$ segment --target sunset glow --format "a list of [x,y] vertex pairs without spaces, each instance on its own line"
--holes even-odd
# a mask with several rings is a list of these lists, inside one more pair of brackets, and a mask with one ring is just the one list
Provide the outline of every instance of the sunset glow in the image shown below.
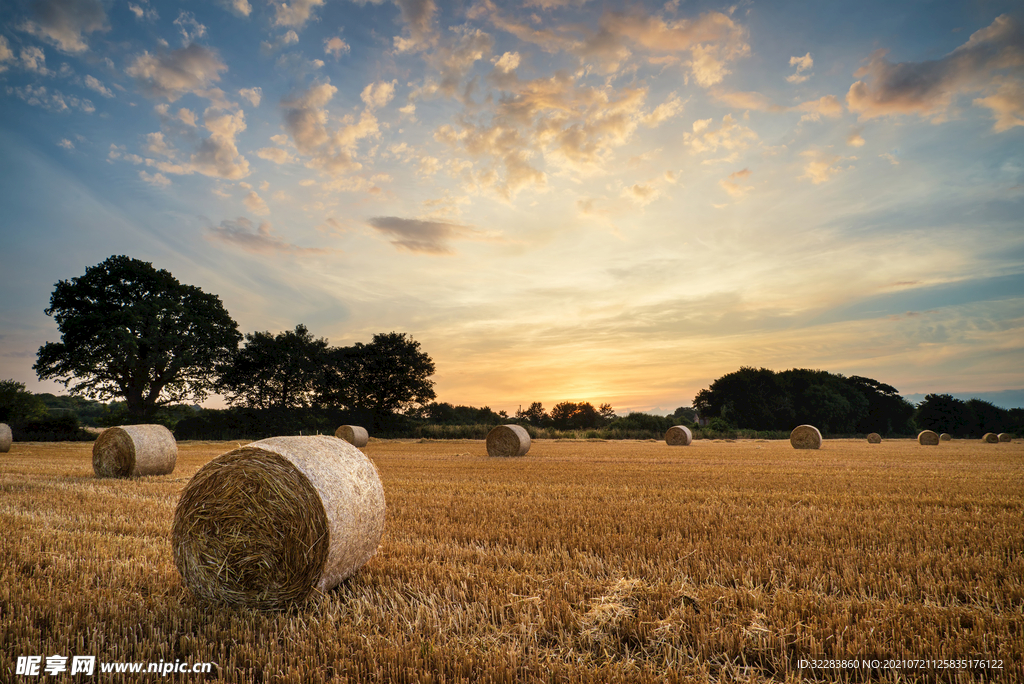
[[625,411],[671,412],[717,377],[743,366],[820,369],[875,378],[908,394],[1024,389],[1024,22],[1017,3],[861,4],[843,10],[820,4],[664,2],[622,4],[583,0],[441,3],[430,0],[220,0],[215,3],[102,2],[98,0],[38,0],[6,4],[0,34],[0,254],[0,375],[45,392],[60,386],[37,382],[31,367],[39,346],[60,336],[45,310],[54,285],[117,253],[143,259],[220,298],[243,332],[292,330],[300,322],[335,346],[369,341],[376,332],[408,332],[435,361],[437,400],[513,411],[532,402],[587,401]]

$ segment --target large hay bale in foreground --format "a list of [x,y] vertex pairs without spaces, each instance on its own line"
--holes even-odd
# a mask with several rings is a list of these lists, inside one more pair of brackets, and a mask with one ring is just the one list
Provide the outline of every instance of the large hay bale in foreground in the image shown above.
[[918,436],[918,441],[920,445],[938,445],[940,440],[938,434],[931,430],[922,430]]
[[130,477],[168,474],[174,471],[177,455],[177,446],[173,434],[164,426],[155,424],[115,426],[103,431],[95,441],[93,449],[93,466],[96,477]]
[[950,441],[952,440],[952,436],[950,434],[946,433],[941,433],[939,436],[940,441]]
[[362,447],[366,445],[368,441],[368,433],[366,429],[360,426],[350,425],[342,425],[335,431],[335,437],[342,439],[356,447]]
[[999,433],[998,438],[1000,442],[1012,442],[1012,435],[1009,433]]
[[816,427],[809,425],[800,425],[794,429],[791,433],[790,441],[792,446],[797,449],[820,449],[822,442],[822,438],[820,432]]
[[529,434],[522,426],[513,424],[497,426],[489,431],[486,437],[486,447],[488,455],[494,457],[516,457],[525,455],[530,450],[531,442]]
[[882,436],[878,433],[871,433],[867,435],[867,441],[872,444],[878,444],[882,442]]
[[306,599],[314,590],[327,591],[355,573],[376,553],[386,520],[384,491],[376,467],[362,452],[347,442],[327,436],[265,438],[217,457],[200,469],[184,489],[175,512],[172,540],[175,562],[185,582],[197,596],[208,601],[274,610]]
[[692,441],[692,434],[689,428],[685,426],[680,425],[669,428],[665,435],[665,440],[668,445],[677,446],[689,446]]
[[11,429],[6,423],[0,423],[0,453],[7,453],[10,449],[13,441]]
[[985,433],[981,439],[985,443],[994,444],[1000,442],[999,436],[995,433]]

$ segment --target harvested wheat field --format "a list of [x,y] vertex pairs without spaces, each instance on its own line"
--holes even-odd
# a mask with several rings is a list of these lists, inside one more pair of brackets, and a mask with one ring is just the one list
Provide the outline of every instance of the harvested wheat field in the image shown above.
[[[174,474],[137,479],[100,479],[93,476],[90,444],[15,443],[0,459],[0,633],[0,681],[29,681],[14,674],[19,656],[95,656],[98,662],[215,663],[208,674],[177,674],[174,681],[275,682],[359,682],[1024,681],[1024,443],[986,445],[975,439],[922,447],[913,439],[871,444],[859,439],[826,441],[819,450],[794,450],[788,441],[695,441],[683,451],[657,441],[535,441],[528,455],[515,459],[488,458],[484,441],[371,441],[363,450],[377,465],[387,500],[385,531],[376,556],[340,586],[280,612],[208,606],[189,593],[175,567],[171,544],[174,509],[189,478],[205,463],[240,444],[181,442]],[[94,681],[159,681],[155,675],[103,674]]]

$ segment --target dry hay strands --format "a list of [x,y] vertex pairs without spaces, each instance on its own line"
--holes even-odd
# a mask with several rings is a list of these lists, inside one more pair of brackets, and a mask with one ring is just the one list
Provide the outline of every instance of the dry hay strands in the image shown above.
[[984,443],[995,444],[1000,442],[999,436],[995,433],[985,433],[981,439]]
[[156,424],[115,426],[102,432],[96,439],[93,449],[93,466],[96,477],[129,477],[170,474],[174,469],[177,457],[177,445],[173,435],[166,427]]
[[878,433],[871,433],[867,435],[867,441],[872,444],[878,444],[882,442],[882,436]]
[[336,430],[335,435],[336,438],[342,439],[356,447],[362,447],[366,445],[368,441],[368,433],[366,429],[360,426],[350,425],[342,425]]
[[486,437],[486,447],[488,455],[492,457],[516,457],[525,455],[529,450],[532,443],[528,432],[521,426],[513,424],[497,426],[489,431]]
[[999,433],[998,438],[1000,442],[1012,442],[1012,435],[1009,433]]
[[797,449],[819,449],[822,444],[822,438],[820,432],[816,427],[809,425],[800,425],[794,429],[791,433],[790,441],[792,446]]
[[0,423],[0,453],[7,453],[10,449],[13,441],[11,429],[6,423]]
[[922,430],[918,436],[918,441],[920,445],[938,445],[940,441],[939,436],[937,433],[931,430]]
[[375,465],[359,450],[345,441],[327,436],[266,438],[217,457],[200,469],[184,489],[175,512],[171,538],[175,562],[187,586],[201,599],[216,603],[265,609],[280,609],[305,600],[314,590],[327,591],[355,573],[376,553],[383,531],[385,518],[385,494]]
[[952,436],[948,433],[941,433],[939,436],[940,441],[950,441],[952,440]]
[[680,425],[670,427],[665,435],[665,440],[668,445],[675,446],[689,446],[692,441],[692,434],[689,428],[685,426]]

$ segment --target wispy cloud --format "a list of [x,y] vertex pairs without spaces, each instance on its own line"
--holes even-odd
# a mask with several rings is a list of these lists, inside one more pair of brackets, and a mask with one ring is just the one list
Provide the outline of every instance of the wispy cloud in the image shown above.
[[234,220],[224,220],[217,226],[209,228],[207,234],[208,238],[226,245],[248,252],[258,254],[282,254],[303,255],[326,254],[330,253],[334,250],[319,248],[303,248],[287,242],[273,232],[271,224],[263,221],[257,228],[248,218],[239,217]]
[[470,227],[451,223],[431,220],[411,219],[390,216],[381,216],[368,219],[367,223],[378,232],[391,239],[390,242],[397,247],[410,252],[434,255],[449,255],[454,253],[451,242],[462,239],[483,239],[487,237],[482,232]]

